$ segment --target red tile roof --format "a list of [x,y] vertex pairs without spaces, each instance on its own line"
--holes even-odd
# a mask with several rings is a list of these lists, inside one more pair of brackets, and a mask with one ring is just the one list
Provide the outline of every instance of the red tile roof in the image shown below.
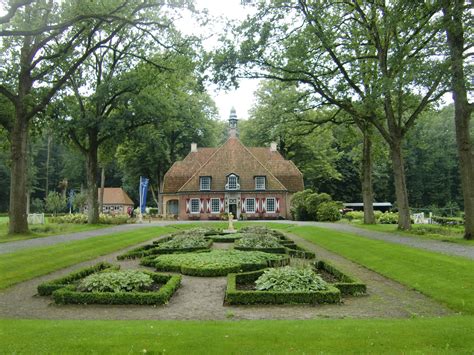
[[[127,194],[122,188],[115,188],[107,187],[109,188],[104,188],[104,198],[103,203],[105,204],[126,205],[134,205],[134,203]],[[100,195],[100,188],[98,189],[99,193],[99,197]]]
[[191,152],[181,161],[175,163],[165,175],[163,193],[170,193],[192,191],[199,191],[199,176],[212,176],[211,191],[225,191],[226,177],[233,172],[240,177],[240,190],[255,190],[254,176],[266,176],[267,190],[275,190],[295,192],[303,189],[303,176],[297,167],[290,161],[284,159],[280,153],[264,147],[255,147],[247,148],[236,138],[229,138],[223,145],[217,148],[198,148],[197,152]]

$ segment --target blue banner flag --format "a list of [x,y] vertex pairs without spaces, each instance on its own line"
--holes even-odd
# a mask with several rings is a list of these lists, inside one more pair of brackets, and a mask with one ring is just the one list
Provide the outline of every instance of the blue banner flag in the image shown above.
[[146,201],[147,194],[148,188],[149,179],[142,177],[140,177],[140,188],[139,192],[140,200],[140,210],[142,214],[145,213]]

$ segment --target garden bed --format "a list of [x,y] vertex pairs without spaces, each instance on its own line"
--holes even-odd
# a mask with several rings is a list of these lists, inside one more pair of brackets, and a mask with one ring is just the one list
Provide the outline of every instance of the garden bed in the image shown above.
[[141,264],[147,266],[153,266],[159,271],[166,271],[179,272],[186,275],[207,277],[222,276],[235,272],[256,270],[269,267],[283,266],[289,264],[289,257],[285,255],[265,253],[264,252],[252,251],[247,252],[235,250],[214,250],[207,252],[163,255],[156,257],[150,256],[142,259]]
[[316,262],[315,261],[314,265],[316,272],[321,274],[325,280],[340,290],[343,295],[361,295],[366,293],[367,289],[366,285],[359,280],[342,272],[333,265],[326,261],[320,260]]
[[55,303],[60,304],[103,304],[116,305],[123,304],[150,305],[159,305],[167,303],[180,285],[181,279],[181,275],[167,275],[153,272],[143,271],[153,279],[153,284],[147,291],[113,292],[86,292],[78,290],[78,286],[72,284],[57,290],[52,293]]
[[225,304],[232,305],[272,304],[302,304],[340,303],[341,299],[341,293],[339,289],[329,284],[326,290],[299,292],[260,291],[253,287],[254,283],[264,272],[264,270],[255,271],[242,273],[232,273],[227,276],[227,286],[225,298]]
[[233,234],[226,234],[210,235],[206,235],[206,239],[207,238],[215,242],[224,243],[232,243],[241,238],[242,237],[241,234],[237,233]]

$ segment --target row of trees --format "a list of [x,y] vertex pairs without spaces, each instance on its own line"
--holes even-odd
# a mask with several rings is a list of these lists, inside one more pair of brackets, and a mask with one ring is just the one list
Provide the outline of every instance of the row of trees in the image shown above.
[[396,198],[399,214],[398,228],[406,230],[411,227],[403,145],[407,136],[425,111],[438,102],[445,93],[452,91],[455,110],[454,116],[465,217],[465,238],[474,239],[474,168],[472,142],[470,136],[469,123],[472,107],[467,98],[468,88],[465,67],[471,51],[472,27],[470,11],[463,0],[415,1],[401,0],[388,2],[384,1],[279,1],[258,1],[255,14],[233,30],[233,36],[223,39],[226,43],[213,59],[216,71],[227,75],[217,75],[215,79],[233,82],[240,77],[266,78],[292,84],[305,100],[303,111],[318,108],[325,114],[312,120],[314,125],[331,120],[335,122],[350,119],[363,135],[362,186],[366,222],[374,222],[372,207],[373,196],[372,169],[372,143],[375,133],[380,136],[388,149],[392,165]]

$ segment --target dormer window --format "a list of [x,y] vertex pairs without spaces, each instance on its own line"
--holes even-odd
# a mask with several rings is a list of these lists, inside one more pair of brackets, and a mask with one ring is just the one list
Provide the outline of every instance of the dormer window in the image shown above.
[[266,177],[264,176],[256,176],[255,179],[255,189],[258,190],[265,190],[266,188]]
[[211,177],[209,176],[204,176],[200,177],[200,190],[203,191],[209,191],[211,188]]
[[238,190],[240,189],[239,178],[238,176],[234,174],[230,174],[227,178],[227,182],[225,186],[226,190]]

